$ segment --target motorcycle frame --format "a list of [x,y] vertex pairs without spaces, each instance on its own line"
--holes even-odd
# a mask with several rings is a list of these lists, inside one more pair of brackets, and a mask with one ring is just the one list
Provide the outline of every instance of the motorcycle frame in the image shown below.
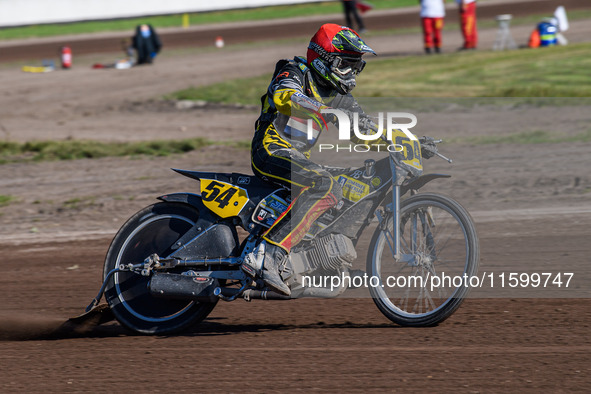
[[[204,206],[200,195],[192,193],[176,193],[158,197],[160,201],[176,202],[192,206],[199,211],[200,217],[191,230],[180,238],[190,240],[169,256],[162,258],[158,256],[149,256],[142,263],[123,265],[114,269],[107,274],[98,294],[87,308],[87,312],[97,305],[106,287],[107,282],[116,272],[131,271],[148,277],[153,270],[168,270],[176,268],[196,268],[211,267],[206,271],[197,271],[196,275],[218,279],[239,280],[242,284],[241,290],[245,290],[252,281],[239,268],[248,252],[253,248],[257,234],[253,227],[242,218],[220,220]],[[398,169],[396,160],[391,152],[388,157],[391,176],[390,185],[377,189],[374,193],[379,194],[383,192],[369,217],[376,214],[381,230],[388,232],[387,225],[390,215],[393,219],[394,225],[388,243],[395,259],[413,265],[416,259],[413,254],[402,254],[400,246],[400,206],[401,196],[410,190],[414,192],[427,183],[438,178],[450,178],[448,174],[428,174],[408,179],[406,175]],[[217,225],[224,225],[231,227],[240,224],[250,233],[244,245],[240,247],[240,255],[221,258],[191,258],[179,254],[179,250],[190,250],[189,245],[197,240],[210,229]],[[391,185],[392,189],[391,203],[386,204],[384,208],[385,216],[383,217],[377,208],[385,202]],[[228,297],[217,291],[217,296],[227,301],[235,300],[241,292]],[[198,179],[195,172],[174,170],[183,175]],[[358,236],[362,233],[370,222],[366,221],[358,230]],[[321,234],[328,229],[344,215],[339,215]],[[217,270],[210,268],[214,266],[232,268]],[[234,234],[232,241],[236,242],[237,238]]]
[[[406,183],[407,177],[399,171],[392,153],[388,157],[391,176],[391,183],[392,191],[391,202],[385,206],[386,217],[382,217],[377,208],[385,202],[390,187],[383,187],[373,192],[378,194],[376,208],[372,214],[377,216],[382,230],[386,230],[385,225],[391,215],[394,222],[391,237],[391,247],[393,255],[397,260],[409,263],[414,262],[414,255],[400,253],[400,206],[401,196],[410,190],[416,190],[433,179],[450,177],[450,175],[440,174],[421,175]],[[240,256],[221,258],[191,258],[179,254],[178,250],[159,260],[156,264],[148,259],[141,263],[126,268],[136,270],[150,262],[150,269],[168,269],[184,267],[188,268],[192,267],[199,268],[206,266],[213,266],[238,267],[242,262],[245,256],[245,250],[240,250]],[[201,217],[194,227],[180,239],[190,239],[189,243],[183,245],[181,249],[189,250],[188,245],[196,241],[208,230],[214,226],[222,224],[229,225],[231,220],[217,221],[215,217],[203,204],[199,195],[187,193],[179,193],[158,197],[162,201],[186,203],[199,209],[200,213],[207,212],[206,217]],[[258,234],[250,225],[241,220],[242,227],[251,231],[249,239]],[[330,229],[334,223],[338,223],[343,214],[340,214],[321,234]],[[214,277],[225,278],[221,271],[208,271],[212,274],[217,273]],[[360,235],[365,230],[366,224],[357,230]],[[226,279],[238,279],[235,274],[231,274]],[[384,196],[379,196],[382,192]]]
[[[400,241],[400,203],[402,195],[411,190],[417,190],[432,180],[439,178],[446,178],[451,176],[444,174],[435,174],[421,175],[407,182],[408,178],[397,166],[396,160],[391,152],[388,157],[381,160],[388,160],[391,177],[389,186],[380,188],[373,192],[379,196],[373,198],[377,199],[374,210],[371,214],[376,215],[383,231],[387,231],[385,225],[391,215],[394,221],[391,237],[391,247],[393,256],[398,260],[411,264],[415,261],[414,254],[401,254]],[[160,260],[161,268],[168,269],[182,267],[199,267],[215,265],[230,267],[235,267],[241,264],[245,255],[242,249],[240,256],[223,258],[208,258],[196,259],[185,256],[181,259],[176,252]],[[164,201],[173,201],[189,203],[200,210],[205,209],[210,217],[206,219],[210,227],[215,225],[215,220],[210,212],[205,208],[198,195],[179,193],[158,198]],[[377,209],[387,198],[391,185],[392,190],[391,202],[385,205],[386,216],[384,218]],[[252,228],[249,223],[245,223],[241,220],[242,227],[251,231],[251,237],[257,235],[257,231]],[[345,211],[331,223],[320,235],[330,231],[332,226],[340,220]],[[200,237],[193,232],[190,242],[194,242]],[[363,225],[358,230],[358,234],[362,233],[368,225]],[[215,277],[220,278],[224,276],[218,271],[210,271],[218,273]],[[187,250],[187,244],[182,247]],[[232,279],[237,279],[234,274]],[[200,227],[196,230],[202,231]]]

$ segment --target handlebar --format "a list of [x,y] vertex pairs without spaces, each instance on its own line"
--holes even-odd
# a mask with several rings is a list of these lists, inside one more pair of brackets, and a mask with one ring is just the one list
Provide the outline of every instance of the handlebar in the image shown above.
[[[444,142],[442,139],[435,139],[432,137],[428,137],[424,136],[418,139],[421,145],[421,154],[423,158],[427,159],[431,157],[436,156],[446,161],[451,164],[453,160],[439,153],[437,148],[437,144]],[[375,132],[379,130],[378,126],[371,117],[365,114],[360,114],[360,119],[366,128]],[[383,134],[380,135],[380,139],[389,144],[393,144],[394,142],[388,140],[386,136]]]
[[427,159],[433,156],[437,156],[442,159],[448,162],[448,163],[452,163],[453,161],[445,156],[439,153],[437,148],[437,144],[444,142],[442,139],[435,140],[434,138],[424,136],[418,139],[421,144],[421,153],[423,157]]

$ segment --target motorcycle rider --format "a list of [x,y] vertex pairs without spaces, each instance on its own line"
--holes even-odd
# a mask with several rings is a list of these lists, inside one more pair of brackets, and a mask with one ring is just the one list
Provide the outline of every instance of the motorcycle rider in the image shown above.
[[317,140],[319,131],[310,139],[307,134],[296,128],[286,127],[286,123],[291,115],[312,120],[320,128],[326,123],[320,111],[330,107],[347,109],[356,112],[363,112],[350,94],[356,84],[356,77],[363,69],[366,63],[361,57],[366,53],[375,53],[352,29],[334,24],[323,24],[309,42],[306,58],[296,57],[292,60],[282,60],[277,63],[273,77],[266,93],[261,97],[262,107],[260,116],[255,125],[256,129],[251,148],[252,169],[257,176],[267,181],[289,187],[296,196],[285,211],[262,236],[263,240],[246,258],[242,266],[243,271],[253,277],[259,275],[269,288],[281,294],[290,295],[290,290],[281,277],[280,271],[291,248],[298,244],[318,217],[327,210],[337,204],[341,198],[341,187],[327,169],[309,160],[309,151]]

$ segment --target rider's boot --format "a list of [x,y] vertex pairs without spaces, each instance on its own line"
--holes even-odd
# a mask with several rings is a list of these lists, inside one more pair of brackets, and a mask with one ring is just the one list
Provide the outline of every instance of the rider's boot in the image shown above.
[[241,267],[244,272],[253,277],[257,275],[261,276],[264,282],[269,288],[278,293],[289,296],[291,292],[290,288],[285,284],[280,275],[279,271],[279,267],[288,254],[281,248],[275,245],[269,244],[263,240],[252,252],[247,255]]

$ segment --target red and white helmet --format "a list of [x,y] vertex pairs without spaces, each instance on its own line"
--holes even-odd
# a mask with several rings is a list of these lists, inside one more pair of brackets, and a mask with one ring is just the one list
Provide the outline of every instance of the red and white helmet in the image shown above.
[[365,62],[362,58],[363,54],[368,53],[376,54],[360,37],[355,31],[347,27],[334,24],[323,24],[312,38],[308,47],[307,56],[307,63],[323,81],[336,89],[339,93],[344,94],[350,93],[356,85],[355,77],[364,69]]

